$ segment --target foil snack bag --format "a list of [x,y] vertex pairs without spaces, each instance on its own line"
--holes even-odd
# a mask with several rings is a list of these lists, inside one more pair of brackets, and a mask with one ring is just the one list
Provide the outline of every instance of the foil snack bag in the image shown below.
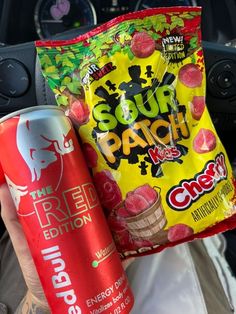
[[114,19],[75,39],[63,41],[37,41],[36,46],[43,73],[55,95],[58,103],[77,126],[85,155],[119,253],[122,258],[152,253],[177,244],[197,238],[204,237],[236,227],[235,184],[231,167],[225,150],[216,132],[207,109],[205,100],[206,84],[204,58],[201,43],[201,7],[173,7],[151,9],[127,14]]

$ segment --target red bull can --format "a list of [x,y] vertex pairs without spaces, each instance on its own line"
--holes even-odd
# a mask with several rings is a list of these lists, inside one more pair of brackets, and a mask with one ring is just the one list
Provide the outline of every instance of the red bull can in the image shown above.
[[55,106],[39,106],[18,111],[0,119],[0,145],[5,148],[1,152],[0,160],[4,174],[17,210],[18,215],[24,231],[47,299],[52,313],[59,314],[67,313],[69,314],[130,313],[133,303],[133,298],[121,261],[117,252],[94,186],[71,122],[65,115],[63,110]]

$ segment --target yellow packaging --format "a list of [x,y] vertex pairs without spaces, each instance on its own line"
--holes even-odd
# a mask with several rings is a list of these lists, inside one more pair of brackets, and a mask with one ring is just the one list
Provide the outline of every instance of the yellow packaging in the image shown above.
[[235,190],[232,170],[226,153],[212,123],[205,101],[206,84],[204,58],[201,43],[201,31],[200,27],[201,11],[200,7],[173,7],[169,8],[150,9],[121,16],[73,40],[59,41],[38,41],[36,45],[43,73],[56,96],[58,105],[63,106],[67,115],[73,120],[78,129],[85,155],[118,250],[122,257],[151,253],[199,237],[203,237],[235,227]]

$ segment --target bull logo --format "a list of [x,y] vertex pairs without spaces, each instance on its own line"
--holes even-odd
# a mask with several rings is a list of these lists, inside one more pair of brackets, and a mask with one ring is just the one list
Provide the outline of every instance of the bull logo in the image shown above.
[[44,118],[40,119],[40,111],[25,113],[20,116],[17,128],[16,140],[19,153],[20,153],[30,170],[32,182],[40,180],[42,170],[48,167],[52,163],[57,161],[58,157],[71,152],[74,150],[73,139],[67,139],[68,132],[72,129],[72,125],[69,120],[63,120],[59,122],[57,116],[51,116],[45,119]]

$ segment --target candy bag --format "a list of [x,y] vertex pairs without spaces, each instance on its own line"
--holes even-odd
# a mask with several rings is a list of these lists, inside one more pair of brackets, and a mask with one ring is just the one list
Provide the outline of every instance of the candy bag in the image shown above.
[[36,46],[43,73],[55,95],[58,105],[63,107],[66,113],[74,122],[77,127],[87,161],[119,253],[122,258],[158,252],[167,247],[227,230],[236,226],[236,203],[235,183],[227,154],[216,132],[207,109],[205,98],[206,83],[204,57],[201,42],[201,7],[172,7],[149,9],[124,15],[114,19],[77,38],[63,41],[37,41]]

